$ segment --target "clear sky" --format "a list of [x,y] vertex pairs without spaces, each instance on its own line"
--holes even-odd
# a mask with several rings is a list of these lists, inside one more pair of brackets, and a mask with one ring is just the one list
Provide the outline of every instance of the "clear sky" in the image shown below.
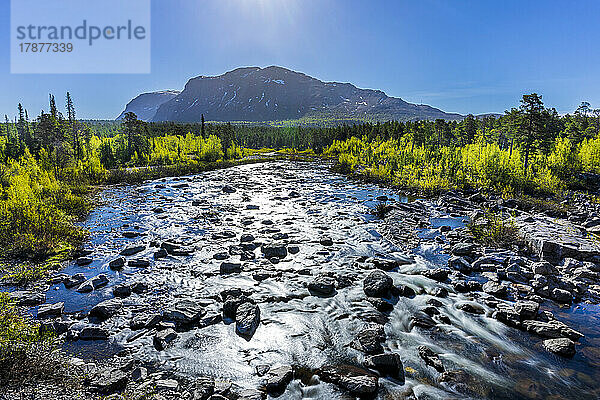
[[130,99],[142,92],[167,89],[182,89],[188,79],[200,75],[217,75],[240,66],[261,66],[278,65],[302,72],[325,81],[350,82],[359,87],[379,89],[411,102],[429,104],[449,112],[470,113],[499,112],[516,105],[522,93],[539,92],[548,106],[555,106],[560,113],[572,112],[582,100],[589,101],[593,107],[600,108],[600,1],[510,0],[380,0],[152,0],[152,52],[151,73],[139,75],[11,75],[9,58],[10,0],[0,0],[0,43],[2,54],[0,58],[0,113],[15,115],[17,102],[22,102],[32,115],[37,115],[42,108],[47,109],[47,94],[54,93],[62,108],[66,91],[71,91],[80,118],[115,118]]

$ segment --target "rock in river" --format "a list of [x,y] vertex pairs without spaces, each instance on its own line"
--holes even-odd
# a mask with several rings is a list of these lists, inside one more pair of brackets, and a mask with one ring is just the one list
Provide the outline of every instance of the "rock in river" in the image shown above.
[[383,326],[378,324],[371,324],[362,328],[358,333],[355,340],[352,343],[352,347],[365,353],[373,355],[383,353],[382,343],[386,340],[385,332]]
[[537,334],[542,337],[554,339],[563,337],[567,337],[573,340],[577,340],[583,337],[584,335],[576,331],[559,321],[553,320],[547,322],[531,320],[523,321],[523,325],[528,332]]
[[260,322],[260,310],[258,305],[248,302],[242,304],[237,307],[235,319],[236,323],[236,332],[241,336],[249,339],[253,336]]
[[425,346],[419,346],[418,348],[419,356],[425,361],[426,365],[433,367],[437,371],[441,373],[444,372],[444,368],[442,362],[436,353],[435,353],[429,348]]
[[492,295],[498,298],[506,298],[508,293],[508,289],[507,286],[500,283],[496,282],[490,280],[484,284],[483,283],[482,289],[484,292]]
[[332,277],[320,275],[316,277],[313,281],[308,284],[308,288],[311,294],[318,296],[332,296],[335,292],[335,281]]
[[128,262],[128,266],[134,268],[145,268],[149,267],[150,263],[149,260],[148,260],[144,258],[138,258],[140,259],[129,260]]
[[45,302],[46,298],[45,294],[41,293],[37,293],[28,291],[15,291],[8,293],[8,296],[20,306],[33,306],[38,305]]
[[368,297],[384,297],[388,295],[390,290],[393,286],[393,281],[391,277],[382,271],[378,270],[372,272],[364,279],[363,284],[363,289],[365,293]]
[[138,253],[144,250],[145,250],[145,246],[141,245],[137,245],[139,246],[131,246],[124,249],[120,252],[120,255],[125,256],[130,256]]
[[288,252],[285,245],[277,244],[268,244],[263,246],[262,245],[261,250],[265,257],[270,259],[270,258],[274,257],[282,259],[286,257],[288,253]]
[[88,293],[98,289],[107,285],[109,281],[106,275],[102,274],[98,274],[100,275],[95,276],[84,282],[78,287],[77,292],[84,293]]
[[399,355],[395,353],[388,353],[382,354],[374,355],[368,358],[365,364],[366,367],[374,369],[383,375],[390,376],[403,382],[405,378],[404,373],[403,365]]
[[564,356],[569,357],[573,356],[575,353],[575,343],[571,340],[567,338],[557,338],[555,339],[548,339],[543,341],[543,347],[547,350],[554,353]]
[[46,318],[53,317],[57,317],[63,314],[64,308],[64,303],[62,302],[52,304],[44,304],[40,306],[37,313],[37,317],[41,319]]
[[241,265],[240,263],[222,262],[220,266],[220,274],[226,274],[237,273],[241,272]]
[[103,328],[95,326],[84,326],[80,331],[78,335],[78,339],[86,341],[89,340],[104,340],[108,339],[109,335],[108,331]]
[[121,270],[124,266],[126,261],[124,257],[118,257],[118,258],[109,262],[109,268],[113,270]]
[[189,300],[182,300],[166,310],[163,314],[163,318],[168,321],[172,321],[176,323],[178,327],[193,324],[199,321],[206,313],[205,309],[194,302]]
[[177,338],[177,334],[174,329],[168,328],[157,332],[153,338],[153,344],[156,350],[161,351],[165,349],[169,344]]
[[293,368],[290,366],[281,366],[270,370],[267,376],[265,385],[267,393],[275,395],[283,393],[285,389],[293,377]]
[[378,376],[375,374],[365,369],[349,365],[325,365],[316,372],[322,380],[326,382],[332,383],[347,391],[354,396],[366,397],[375,395],[378,389]]
[[118,312],[122,308],[123,304],[121,300],[117,299],[109,299],[99,303],[90,310],[89,315],[97,318],[101,320],[104,320],[109,318]]

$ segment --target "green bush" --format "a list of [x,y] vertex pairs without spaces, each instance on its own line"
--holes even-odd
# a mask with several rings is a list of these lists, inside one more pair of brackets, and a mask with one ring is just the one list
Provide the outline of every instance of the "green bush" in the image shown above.
[[41,333],[38,325],[31,322],[19,314],[14,304],[10,299],[7,293],[0,292],[0,387],[12,383],[26,382],[36,379],[47,379],[56,373],[63,366],[63,362],[54,339],[51,335]]

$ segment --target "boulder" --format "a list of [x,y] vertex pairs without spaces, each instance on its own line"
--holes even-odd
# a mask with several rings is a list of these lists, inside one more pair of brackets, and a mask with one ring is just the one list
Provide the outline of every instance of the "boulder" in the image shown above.
[[421,311],[416,311],[418,312],[415,312],[411,319],[413,326],[416,326],[421,328],[428,329],[432,328],[436,326],[436,322],[428,315],[425,313]]
[[252,234],[242,234],[240,238],[240,242],[243,243],[247,243],[252,242],[256,239],[255,238]]
[[438,355],[429,348],[425,346],[419,346],[418,351],[419,355],[427,365],[433,367],[437,371],[441,373],[445,371],[443,364]]
[[148,259],[142,258],[138,258],[140,259],[129,260],[128,262],[128,266],[134,268],[146,268],[150,266],[150,262]]
[[466,274],[470,273],[473,269],[471,265],[464,257],[460,256],[452,256],[448,261],[448,267],[452,269],[457,270],[462,273]]
[[355,396],[364,397],[374,396],[377,392],[378,388],[378,376],[375,374],[365,369],[349,365],[325,365],[317,371],[317,375],[324,381],[334,384]]
[[558,271],[555,266],[546,261],[540,261],[542,262],[537,262],[532,264],[531,268],[534,274],[545,275],[543,276],[552,275],[557,275]]
[[573,298],[573,297],[569,291],[558,288],[554,288],[551,293],[551,298],[556,301],[562,303],[570,304],[572,302]]
[[126,261],[124,257],[120,257],[116,259],[109,262],[109,268],[112,270],[121,270],[124,266]]
[[64,284],[66,288],[71,288],[79,285],[85,281],[86,280],[85,276],[81,273],[79,273],[74,275],[63,281]]
[[146,247],[142,245],[139,245],[135,246],[131,246],[127,247],[120,252],[120,255],[125,256],[130,256],[138,253],[143,251],[147,248]]
[[364,327],[358,332],[354,341],[352,342],[352,346],[358,350],[371,355],[384,353],[382,345],[386,338],[383,326],[378,324],[369,324]]
[[43,293],[39,293],[28,291],[15,291],[8,293],[9,298],[15,302],[20,306],[35,306],[44,303],[46,300],[46,295]]
[[131,287],[127,284],[123,284],[113,287],[113,295],[116,297],[127,297],[131,295]]
[[297,254],[300,250],[299,246],[295,245],[289,245],[287,249],[290,254]]
[[89,316],[99,318],[97,319],[104,320],[109,318],[114,315],[122,308],[123,304],[121,300],[117,299],[109,299],[99,303],[90,310]]
[[365,293],[368,297],[385,297],[389,295],[389,293],[393,286],[393,279],[388,275],[382,271],[377,270],[372,272],[364,279],[363,284],[363,289]]
[[369,368],[374,369],[384,376],[389,376],[404,382],[404,373],[403,364],[401,360],[399,355],[395,353],[387,353],[385,354],[380,354],[371,356],[367,359],[365,366]]
[[158,391],[177,391],[179,388],[179,383],[177,380],[171,379],[160,379],[155,382],[155,386]]
[[220,266],[220,274],[228,274],[237,273],[241,272],[241,265],[240,263],[222,262]]
[[575,343],[571,340],[567,338],[558,338],[554,339],[548,339],[543,341],[543,346],[546,350],[559,355],[567,357],[572,357],[575,353]]
[[132,371],[131,375],[131,379],[134,381],[138,382],[146,380],[148,375],[147,369],[144,367],[138,366]]
[[521,320],[534,319],[538,312],[539,308],[539,304],[534,301],[517,301],[514,306],[515,311],[517,312]]
[[334,278],[327,276],[320,275],[320,276],[315,277],[313,281],[308,284],[308,289],[313,295],[322,296],[331,296],[335,294],[335,282]]
[[191,325],[197,322],[206,314],[206,310],[202,307],[194,302],[189,300],[181,300],[176,303],[165,310],[163,314],[163,320],[172,321],[176,323],[178,327],[189,325]]
[[249,302],[245,302],[237,307],[235,319],[236,323],[236,333],[243,337],[248,338],[248,339],[252,337],[257,328],[260,323],[260,311],[259,306]]
[[147,291],[148,291],[148,286],[146,283],[142,282],[136,282],[131,284],[131,290],[132,292],[137,294],[141,294]]
[[287,386],[293,377],[293,368],[290,366],[281,366],[281,367],[270,369],[266,378],[265,386],[268,394],[275,395],[280,394],[284,392]]
[[400,264],[398,261],[390,259],[378,258],[374,258],[367,260],[371,263],[372,263],[375,268],[380,269],[386,271],[390,271],[398,267]]
[[89,257],[80,257],[78,258],[77,258],[76,262],[78,266],[86,266],[92,263],[93,261],[93,259]]
[[57,317],[61,316],[64,311],[64,305],[63,301],[58,303],[50,304],[44,304],[38,307],[37,316],[40,320],[41,319],[53,317]]
[[119,369],[114,369],[110,370],[108,369],[98,373],[91,379],[90,386],[93,391],[103,395],[107,395],[124,390],[128,382],[127,374]]
[[459,243],[453,246],[451,252],[453,255],[462,256],[467,256],[471,255],[476,251],[477,247],[475,244],[471,243],[466,243],[462,242],[464,243]]
[[288,253],[288,252],[285,245],[277,244],[269,244],[261,246],[261,250],[265,257],[270,259],[274,257],[282,259],[286,257]]
[[448,279],[449,271],[445,269],[439,268],[434,268],[436,269],[431,269],[421,272],[421,275],[439,282],[444,282]]
[[503,299],[507,297],[508,293],[508,287],[500,283],[491,280],[482,285],[482,289],[485,293],[490,294],[498,298]]
[[546,321],[524,320],[523,325],[528,332],[537,334],[539,336],[553,339],[565,337],[575,341],[583,337],[584,335],[576,331],[559,321],[555,320]]
[[152,328],[157,326],[162,320],[161,315],[156,313],[149,313],[144,312],[137,314],[131,319],[130,324],[130,328],[133,330],[139,330],[145,328]]
[[169,328],[157,332],[153,338],[153,344],[156,350],[161,351],[165,349],[169,344],[177,338],[177,334],[175,330],[171,328]]
[[485,313],[485,309],[480,305],[476,303],[472,302],[465,302],[461,303],[457,303],[456,308],[468,313],[477,314],[483,314]]
[[79,331],[78,335],[78,339],[86,341],[91,340],[107,340],[109,336],[109,332],[104,328],[96,326],[86,325]]
[[328,246],[333,246],[334,243],[332,239],[328,237],[322,237],[320,240],[320,244],[323,246],[330,247]]
[[156,260],[160,259],[165,258],[169,255],[168,254],[166,250],[161,248],[161,249],[158,250],[154,252],[153,257]]

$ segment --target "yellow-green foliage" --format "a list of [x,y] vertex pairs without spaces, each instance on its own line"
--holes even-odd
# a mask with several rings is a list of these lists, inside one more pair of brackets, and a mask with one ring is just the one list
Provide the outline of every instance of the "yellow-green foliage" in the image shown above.
[[83,237],[83,231],[73,226],[73,215],[85,212],[86,208],[85,201],[79,196],[74,195],[71,190],[65,183],[58,181],[52,171],[44,170],[39,164],[28,152],[18,161],[11,161],[7,164],[2,166],[0,176],[2,183],[0,190],[0,240],[3,244],[1,248],[5,255],[17,255],[40,256],[64,242],[75,243]]
[[578,148],[568,139],[558,139],[552,152],[547,155],[537,155],[530,161],[531,169],[525,174],[523,154],[517,149],[502,149],[496,144],[482,141],[460,147],[443,146],[439,147],[416,145],[409,139],[393,140],[395,139],[370,141],[365,137],[361,138],[353,137],[345,141],[336,141],[324,151],[325,155],[338,157],[341,170],[348,172],[359,172],[367,176],[406,186],[429,190],[470,187],[479,187],[509,195],[514,195],[524,191],[535,192],[556,193],[564,190],[582,164],[586,170],[600,171],[600,139],[585,141]]
[[152,150],[149,159],[149,165],[168,165],[185,162],[192,158],[203,161],[213,162],[223,157],[220,139],[212,135],[205,139],[200,136],[195,136],[189,133],[185,136],[169,136],[159,137],[152,139]]
[[584,170],[589,172],[600,173],[600,134],[596,138],[584,140],[579,147],[578,154],[578,158]]

